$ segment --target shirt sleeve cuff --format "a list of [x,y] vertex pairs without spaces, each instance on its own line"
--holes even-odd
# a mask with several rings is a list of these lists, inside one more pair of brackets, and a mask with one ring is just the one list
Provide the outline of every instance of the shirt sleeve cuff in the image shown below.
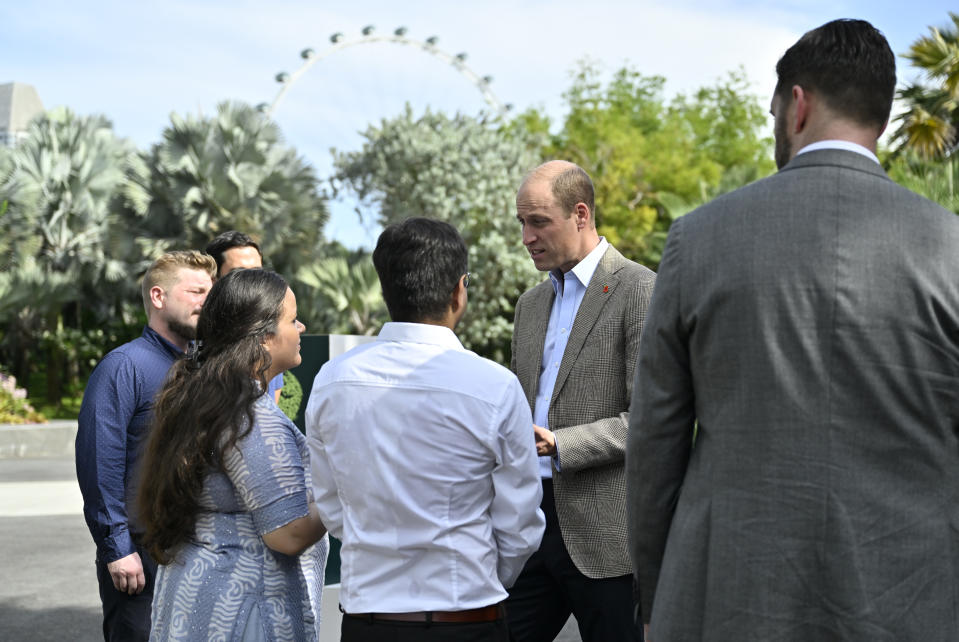
[[104,563],[109,563],[130,555],[136,551],[136,547],[128,530],[124,528],[114,534],[106,538],[99,543],[97,549],[97,557]]

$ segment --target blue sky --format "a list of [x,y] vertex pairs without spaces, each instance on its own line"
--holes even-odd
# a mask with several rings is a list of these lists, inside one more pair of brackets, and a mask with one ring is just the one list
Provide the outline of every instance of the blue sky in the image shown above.
[[[628,63],[643,73],[666,76],[668,93],[694,91],[742,65],[764,104],[772,93],[775,60],[804,32],[838,16],[867,19],[885,33],[897,55],[932,25],[945,25],[954,2],[935,0],[912,2],[884,0],[764,2],[749,0],[594,1],[590,3],[555,0],[461,2],[321,1],[170,0],[162,3],[101,0],[62,2],[31,0],[0,5],[0,83],[15,81],[34,84],[45,106],[66,105],[82,114],[103,113],[113,121],[116,132],[145,148],[158,139],[172,112],[212,114],[221,100],[236,99],[252,103],[271,102],[280,86],[272,79],[278,71],[293,72],[302,62],[298,52],[307,47],[325,53],[333,32],[355,39],[366,24],[383,34],[405,25],[409,36],[422,40],[435,34],[439,48],[451,54],[467,52],[467,63],[478,75],[492,75],[496,97],[520,110],[535,105],[558,119],[563,113],[562,96],[576,62],[588,58],[610,71]],[[333,52],[310,69],[292,87],[274,114],[288,141],[326,178],[331,169],[329,149],[352,150],[361,146],[360,129],[399,113],[408,101],[417,113],[427,108],[474,113],[486,106],[476,87],[448,65],[415,48],[379,42]],[[334,202],[326,234],[351,246],[373,244],[377,230],[361,225],[349,198]],[[900,58],[899,81],[915,79],[917,73]]]

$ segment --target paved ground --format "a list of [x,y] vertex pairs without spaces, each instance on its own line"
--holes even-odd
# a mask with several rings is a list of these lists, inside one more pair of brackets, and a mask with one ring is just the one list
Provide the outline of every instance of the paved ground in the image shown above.
[[43,641],[75,640],[79,642],[102,640],[100,610],[94,566],[95,548],[87,531],[80,509],[81,504],[72,460],[0,460],[0,574],[0,639]]
[[[0,640],[41,642],[69,640],[77,642],[95,642],[102,640],[100,607],[94,565],[95,549],[82,516],[82,506],[72,458],[54,459],[0,459]],[[579,642],[580,638],[572,618],[558,638],[557,642]],[[325,639],[335,640],[339,638],[337,626],[325,628]],[[324,622],[330,622],[329,610],[324,607]]]

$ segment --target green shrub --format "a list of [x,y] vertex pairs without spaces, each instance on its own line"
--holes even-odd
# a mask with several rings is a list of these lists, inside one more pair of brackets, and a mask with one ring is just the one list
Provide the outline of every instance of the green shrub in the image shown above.
[[28,403],[26,390],[16,386],[16,379],[12,376],[0,372],[0,424],[7,423],[17,424],[26,423],[39,423],[46,422],[46,418],[41,414],[35,411],[33,407]]
[[284,373],[284,384],[281,390],[281,395],[278,404],[279,408],[292,420],[296,418],[299,409],[302,402],[303,394],[302,387],[296,376],[288,371]]

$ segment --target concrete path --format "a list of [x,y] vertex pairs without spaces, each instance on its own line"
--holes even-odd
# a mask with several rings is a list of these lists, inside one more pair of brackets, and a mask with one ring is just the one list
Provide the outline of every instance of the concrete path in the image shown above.
[[94,567],[95,550],[82,516],[82,506],[72,459],[2,459],[0,463],[0,594],[0,640],[29,640],[37,642],[71,640],[82,642],[102,640],[100,605]]

